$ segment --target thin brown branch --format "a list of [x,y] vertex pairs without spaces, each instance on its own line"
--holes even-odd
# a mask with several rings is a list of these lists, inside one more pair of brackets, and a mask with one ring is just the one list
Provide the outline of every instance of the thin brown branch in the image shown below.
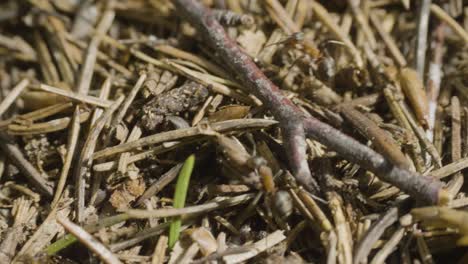
[[114,113],[124,100],[124,96],[120,96],[115,102],[114,104],[110,106],[96,122],[91,128],[80,154],[80,157],[77,163],[74,171],[75,181],[75,191],[76,215],[78,222],[82,222],[84,218],[85,194],[85,187],[86,177],[91,167],[93,161],[92,156],[96,147],[96,144],[100,134],[105,125]]
[[87,50],[86,56],[83,63],[80,76],[76,90],[80,94],[87,94],[90,88],[93,73],[93,69],[96,61],[98,50],[99,44],[101,41],[102,37],[110,27],[114,19],[115,11],[107,9],[104,13],[97,27],[95,34],[91,40]]
[[0,102],[0,118],[5,112],[17,98],[22,92],[29,84],[29,80],[25,79],[22,80],[22,81],[17,84],[5,98],[4,100]]
[[114,254],[101,243],[81,227],[75,224],[69,220],[64,218],[57,218],[57,220],[65,229],[76,237],[82,243],[99,257],[104,263],[111,264],[118,264],[122,263]]
[[419,77],[422,79],[424,78],[426,59],[427,39],[429,23],[430,7],[432,0],[422,0],[420,2],[418,22],[417,38],[415,51],[416,51],[415,61],[414,65]]
[[394,207],[390,209],[379,218],[360,240],[355,250],[354,259],[353,263],[360,263],[366,259],[372,249],[373,246],[379,239],[382,236],[386,229],[398,220],[398,209]]
[[75,152],[79,136],[80,130],[80,123],[79,116],[80,108],[77,106],[75,109],[71,123],[67,146],[65,160],[61,172],[52,203],[50,204],[53,209],[60,199],[67,179],[69,174],[69,172]]
[[380,128],[377,124],[355,109],[351,106],[344,105],[341,109],[341,114],[351,123],[369,140],[373,143],[379,152],[395,164],[403,168],[409,169],[410,165],[404,154],[401,151],[395,140],[385,131]]
[[5,154],[8,159],[14,164],[31,183],[33,185],[37,188],[39,192],[49,197],[52,197],[53,191],[51,187],[44,178],[30,162],[26,159],[21,151],[16,144],[13,143],[7,136],[0,132],[0,147]]
[[[389,182],[418,199],[433,203],[437,203],[446,198],[442,189],[442,183],[431,178],[421,176],[396,166],[379,154],[326,124],[312,117],[305,118],[302,111],[297,108],[289,99],[284,96],[280,89],[265,76],[248,55],[244,53],[226,33],[223,28],[212,15],[211,11],[195,0],[177,0],[173,2],[179,10],[184,19],[189,20],[211,47],[215,48],[217,53],[222,60],[239,79],[246,89],[262,101],[279,122],[283,133],[283,139],[292,170],[299,183],[304,185],[309,191],[317,191],[317,185],[311,176],[309,167],[307,163],[305,136],[306,134],[342,155],[345,158],[360,165],[364,168],[373,172],[382,179]],[[358,65],[362,67],[362,59],[355,49],[352,53]],[[324,11],[323,7],[314,2],[313,6],[314,11]],[[342,41],[351,42],[346,37],[340,36]]]

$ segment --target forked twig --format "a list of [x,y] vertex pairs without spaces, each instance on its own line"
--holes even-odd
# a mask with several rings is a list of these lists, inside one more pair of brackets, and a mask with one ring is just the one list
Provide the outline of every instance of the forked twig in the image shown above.
[[248,55],[244,53],[226,33],[223,28],[216,20],[210,10],[195,0],[175,0],[175,4],[183,18],[189,20],[203,38],[214,48],[221,59],[239,79],[241,83],[245,85],[246,89],[262,101],[279,122],[282,130],[285,148],[288,154],[291,168],[298,182],[306,187],[309,191],[317,192],[318,188],[316,181],[312,178],[307,161],[305,136],[307,135],[336,151],[349,161],[353,162],[374,173],[382,179],[389,182],[418,199],[433,203],[441,202],[446,199],[445,191],[442,190],[442,182],[428,177],[424,177],[396,166],[379,154],[348,136],[312,117],[305,117],[302,111],[293,104],[287,97],[283,95],[280,89],[267,78]]

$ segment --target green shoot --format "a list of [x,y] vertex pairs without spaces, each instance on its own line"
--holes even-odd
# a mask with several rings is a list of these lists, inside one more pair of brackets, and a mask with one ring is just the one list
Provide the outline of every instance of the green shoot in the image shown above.
[[[190,179],[192,173],[195,161],[195,155],[190,155],[185,162],[178,176],[175,190],[174,199],[174,208],[184,208]],[[175,217],[172,221],[170,226],[169,233],[169,237],[168,244],[170,248],[174,248],[173,247],[179,238],[181,226],[181,217]]]

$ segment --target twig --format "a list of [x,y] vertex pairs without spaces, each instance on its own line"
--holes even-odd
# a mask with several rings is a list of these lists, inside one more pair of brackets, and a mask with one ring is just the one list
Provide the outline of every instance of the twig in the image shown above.
[[[268,79],[248,56],[227,35],[223,28],[213,17],[210,11],[198,2],[193,0],[177,0],[173,2],[180,11],[199,31],[199,32],[210,45],[216,47],[216,52],[226,64],[238,77],[248,90],[260,99],[273,114],[280,123],[283,133],[283,139],[293,173],[300,184],[304,185],[309,191],[317,191],[317,185],[311,176],[306,157],[306,149],[305,132],[313,138],[341,154],[347,159],[373,172],[384,180],[389,182],[418,199],[427,201],[431,203],[437,203],[447,198],[442,190],[442,184],[438,181],[430,178],[426,178],[419,175],[397,167],[380,155],[360,143],[312,117],[305,118],[302,111],[283,95],[279,88]],[[353,55],[358,66],[363,66],[362,59],[355,49]],[[314,11],[326,11],[315,2],[313,2]],[[347,42],[351,42],[346,37],[341,36]]]
[[[106,78],[100,89],[99,99],[103,100],[107,100],[107,99],[109,95],[112,84],[111,78],[109,77],[110,78]],[[90,122],[90,126],[93,126],[102,114],[104,111],[104,110],[100,108],[96,108],[93,113]]]
[[182,59],[193,62],[194,63],[219,76],[226,77],[227,75],[225,71],[217,65],[203,58],[187,52],[168,45],[157,45],[152,47],[154,50],[177,58]]
[[466,168],[468,168],[468,157],[461,159],[449,164],[445,165],[445,166],[433,171],[429,172],[428,174],[436,178],[444,178],[460,171]]
[[281,230],[277,230],[264,238],[256,242],[252,245],[252,249],[244,253],[234,254],[223,257],[223,261],[227,264],[242,263],[254,257],[264,251],[272,247],[286,239],[286,237]]
[[80,94],[86,95],[89,91],[93,73],[94,71],[93,69],[95,64],[99,45],[102,37],[110,27],[114,19],[115,13],[113,10],[107,9],[103,14],[92,39],[91,40],[87,50],[86,56],[83,63],[80,76],[76,90]]
[[55,194],[51,206],[53,209],[57,204],[61,197],[69,172],[73,159],[75,153],[75,149],[78,141],[80,130],[79,114],[80,110],[79,106],[77,106],[73,115],[71,122],[71,126],[70,126],[67,146],[65,159],[62,168],[59,180],[56,189]]
[[385,263],[386,258],[395,250],[396,250],[397,245],[399,244],[405,233],[405,228],[401,227],[399,227],[381,249],[376,254],[370,263],[371,264]]
[[342,263],[352,263],[352,259],[353,239],[350,226],[350,221],[346,220],[342,199],[337,193],[332,191],[326,193],[329,203],[329,207],[333,215],[333,219],[335,224],[335,228],[332,232],[336,232],[337,238],[338,259]]
[[213,201],[200,205],[190,206],[183,208],[169,208],[163,209],[149,210],[131,209],[126,211],[126,213],[129,217],[138,219],[170,217],[177,216],[204,213],[223,208],[235,206],[246,202],[253,198],[256,194],[245,194],[237,196],[227,198],[225,197],[219,197]]
[[418,26],[416,46],[415,52],[416,52],[414,65],[420,79],[424,79],[424,73],[426,61],[427,37],[428,33],[429,19],[430,11],[430,7],[432,0],[424,0],[420,2],[418,21]]
[[396,165],[406,169],[410,169],[410,165],[404,154],[403,154],[395,141],[387,132],[383,130],[376,124],[371,120],[362,114],[351,106],[344,105],[341,110],[341,114],[361,132],[366,138],[372,142],[379,151],[383,155]]
[[0,132],[0,147],[13,164],[22,172],[31,183],[33,185],[37,188],[39,192],[49,197],[53,197],[53,190],[46,181],[36,169],[23,155],[21,151],[7,136]]
[[3,100],[0,104],[0,118],[5,112],[17,98],[22,92],[29,84],[29,80],[28,79],[24,79],[18,83]]
[[413,161],[418,172],[424,171],[424,161],[422,158],[422,152],[421,147],[417,138],[410,123],[406,117],[399,103],[395,97],[394,92],[395,88],[386,87],[383,90],[384,95],[387,102],[394,117],[397,121],[401,127],[405,129],[408,135],[411,146],[410,150]]
[[278,0],[266,0],[266,8],[272,18],[281,28],[285,33],[289,35],[300,31],[299,27],[294,22],[291,17]]
[[[100,220],[96,223],[93,223],[85,226],[84,228],[87,232],[92,233],[97,231],[105,227],[111,226],[119,223],[124,221],[128,219],[128,216],[125,214],[119,214],[113,216],[107,217]],[[68,234],[53,243],[46,248],[45,253],[49,255],[53,255],[72,244],[77,243],[77,238],[71,234]]]
[[369,45],[372,49],[376,49],[377,44],[376,40],[367,20],[362,10],[361,11],[360,2],[362,1],[356,0],[347,0],[348,4],[358,25],[360,26],[366,38],[369,43]]
[[110,101],[101,99],[91,96],[76,93],[62,89],[47,85],[41,83],[40,88],[41,90],[59,95],[75,100],[81,102],[106,108],[110,106],[113,103]]
[[432,13],[442,21],[443,21],[461,38],[465,44],[465,46],[468,42],[468,32],[465,31],[463,27],[458,24],[454,19],[441,8],[437,5],[432,3],[430,9]]
[[[62,130],[66,129],[69,125],[71,121],[71,117],[64,117],[41,123],[35,123],[30,125],[26,125],[12,124],[8,125],[8,133],[14,135],[26,135],[45,134]],[[80,123],[86,122],[90,116],[90,112],[88,111],[80,113],[79,118]]]
[[366,259],[372,249],[374,244],[382,235],[386,229],[398,220],[398,209],[394,207],[383,214],[366,233],[363,238],[359,242],[355,251],[353,263],[360,263]]
[[74,170],[75,182],[76,216],[78,222],[82,222],[84,217],[85,193],[85,185],[86,177],[89,171],[93,161],[92,156],[94,152],[99,135],[106,124],[113,114],[121,104],[124,99],[123,95],[116,100],[114,104],[110,106],[96,122],[92,127],[89,132],[86,140],[81,151],[80,157]]
[[145,73],[141,74],[137,82],[131,90],[129,94],[125,96],[125,99],[113,118],[111,124],[111,128],[114,129],[119,125],[136,96],[138,92],[142,86],[147,76]]
[[137,206],[141,206],[145,200],[156,194],[160,191],[172,181],[176,178],[179,172],[182,167],[183,163],[179,163],[161,176],[159,179],[148,188],[145,191],[140,197],[135,204]]
[[407,108],[406,104],[405,104],[401,101],[399,101],[400,107],[406,118],[410,124],[417,137],[418,137],[421,142],[421,143],[425,148],[432,158],[433,162],[436,166],[441,167],[442,164],[440,155],[436,148],[435,147],[429,140],[426,136],[423,129],[418,125]]
[[434,141],[435,126],[436,122],[440,123],[441,121],[436,118],[437,112],[437,100],[439,96],[440,88],[443,75],[442,66],[443,55],[445,35],[445,30],[444,32],[445,24],[441,22],[437,27],[435,31],[435,39],[432,45],[432,50],[433,57],[429,64],[427,84],[428,105],[429,109],[428,118],[428,124],[429,128],[427,132],[429,139],[437,146]]
[[112,244],[109,246],[112,251],[115,252],[128,248],[137,244],[140,242],[157,235],[161,234],[164,230],[168,228],[170,224],[169,222],[165,223],[162,223],[155,227],[146,229],[138,233],[135,237],[119,242]]
[[[141,138],[135,141],[122,144],[104,149],[93,154],[93,159],[97,159],[111,156],[136,149],[142,147],[161,143],[171,141],[179,140],[187,138],[191,138],[197,136],[204,136],[197,127],[192,127],[190,128],[173,130],[156,134]],[[234,130],[249,129],[255,129],[264,128],[277,123],[275,121],[260,119],[233,119],[235,120],[224,121],[211,124],[211,128],[218,132],[222,133]]]
[[118,264],[122,263],[114,254],[96,239],[81,227],[75,224],[69,220],[64,218],[57,218],[57,220],[65,229],[76,237],[82,243],[99,257],[104,263],[111,264]]
[[[453,96],[451,100],[451,125],[452,123],[451,130],[451,154],[452,162],[455,162],[461,159],[462,155],[461,124],[461,115],[460,102],[457,96]],[[462,187],[464,180],[464,176],[458,171],[453,177],[447,184],[446,188],[454,198]]]
[[164,262],[165,250],[166,252],[167,247],[168,237],[163,235],[159,237],[159,238],[154,251],[151,264],[163,264]]
[[364,64],[363,60],[358,50],[354,44],[350,40],[341,30],[337,24],[331,19],[331,17],[327,11],[322,5],[315,1],[313,1],[310,5],[314,13],[318,18],[335,36],[338,40],[342,42],[346,45],[347,49],[346,49],[353,58],[355,63],[358,68],[363,68]]
[[391,55],[395,60],[397,64],[403,67],[407,65],[407,62],[405,58],[399,49],[393,38],[392,38],[390,34],[385,31],[379,20],[379,19],[376,14],[375,14],[371,11],[369,15],[370,20],[374,26],[374,27],[384,42]]

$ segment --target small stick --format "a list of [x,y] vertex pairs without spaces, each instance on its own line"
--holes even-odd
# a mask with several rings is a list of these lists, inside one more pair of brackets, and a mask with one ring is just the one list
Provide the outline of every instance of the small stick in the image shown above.
[[109,246],[112,251],[115,252],[134,246],[143,241],[149,238],[155,237],[155,236],[160,234],[168,228],[170,224],[169,222],[168,222],[157,225],[156,227],[145,229],[138,233],[136,236],[126,240],[112,244]]
[[[452,162],[455,162],[461,159],[462,152],[461,150],[462,146],[461,133],[461,120],[460,103],[458,97],[453,96],[451,100],[451,122],[452,126],[451,127],[451,154]],[[454,198],[463,185],[464,179],[463,175],[458,171],[453,177],[447,184],[447,190],[451,193]]]
[[225,256],[223,258],[224,263],[229,264],[240,263],[244,262],[273,247],[281,242],[287,238],[284,235],[282,230],[278,230],[266,236],[266,237],[256,242],[251,245],[252,248],[247,252]]
[[130,92],[126,97],[125,95],[125,99],[121,106],[119,106],[119,108],[117,112],[112,120],[111,124],[111,128],[114,129],[119,125],[122,120],[127,112],[127,111],[135,98],[138,92],[142,86],[147,76],[145,73],[141,74],[137,82]]
[[85,192],[85,185],[86,177],[88,173],[93,161],[92,156],[94,152],[99,135],[107,122],[111,117],[124,100],[124,96],[122,94],[115,102],[112,106],[107,109],[91,128],[86,140],[81,151],[80,157],[75,168],[74,175],[75,173],[75,192],[76,214],[77,220],[80,224],[84,220]]
[[[58,131],[66,129],[69,125],[71,121],[71,117],[65,117],[41,123],[37,123],[29,125],[22,125],[12,124],[8,125],[8,133],[14,135],[27,135],[44,134]],[[86,122],[90,116],[90,112],[84,112],[79,114],[79,119],[80,123]]]
[[0,104],[0,118],[5,112],[17,98],[22,92],[29,84],[30,83],[28,79],[24,79],[18,83],[3,100]]
[[350,122],[369,140],[374,144],[378,151],[396,165],[408,169],[410,168],[410,165],[404,154],[401,151],[395,140],[385,131],[383,130],[376,124],[371,120],[352,107],[350,106],[344,105],[340,111],[343,116]]
[[419,235],[416,235],[417,248],[423,263],[426,264],[433,264],[435,263],[433,259],[432,255],[428,246],[424,238],[421,234],[417,234]]
[[439,153],[436,149],[435,147],[429,140],[426,136],[423,129],[418,125],[407,108],[407,107],[404,103],[400,101],[399,103],[403,112],[410,124],[414,131],[416,135],[422,143],[422,144],[426,149],[426,150],[430,155],[432,157],[433,161],[438,167],[442,166],[441,158]]
[[[128,159],[127,164],[135,163],[135,162],[152,157],[155,155],[165,153],[172,150],[179,148],[183,146],[189,145],[200,140],[192,139],[194,140],[188,140],[180,141],[177,143],[170,143],[169,146],[162,144],[152,148],[149,150],[145,151],[132,155]],[[97,164],[92,167],[95,172],[103,172],[112,170],[118,168],[118,162],[114,161],[108,161],[110,162],[105,162]]]
[[456,161],[439,168],[428,173],[431,176],[439,179],[447,177],[460,171],[466,168],[468,168],[468,156],[464,158]]
[[168,45],[157,45],[152,47],[154,50],[177,58],[187,60],[192,62],[221,77],[225,78],[229,75],[221,68],[217,65],[203,58],[176,48]]
[[159,237],[157,244],[154,251],[151,264],[163,264],[164,262],[165,252],[167,248],[167,245],[168,237],[163,235]]
[[317,222],[318,222],[321,228],[324,232],[331,232],[333,227],[329,219],[318,205],[307,192],[301,189],[300,188],[297,192],[298,197],[299,197],[309,211]]
[[384,42],[391,55],[399,66],[403,67],[407,65],[407,62],[405,58],[399,49],[397,45],[394,40],[389,33],[386,32],[380,22],[379,18],[371,11],[370,13],[369,11],[369,16],[370,20],[374,26],[374,27]]
[[[105,63],[117,71],[121,73],[127,78],[131,78],[134,74],[124,66],[120,64],[116,61],[112,59],[109,55],[98,50],[97,53],[97,59],[104,62]],[[66,33],[65,37],[70,43],[75,45],[79,48],[84,50],[87,46],[85,43],[77,39],[71,35]],[[82,50],[78,52],[82,53]]]
[[44,91],[52,93],[72,99],[81,102],[102,107],[107,108],[113,103],[112,101],[104,100],[97,98],[96,97],[87,95],[75,93],[76,92],[69,91],[51,86],[43,84],[40,84],[39,88]]
[[59,74],[56,67],[54,63],[48,47],[44,39],[37,29],[35,30],[33,35],[37,52],[37,58],[39,63],[40,69],[46,83],[57,83],[60,79]]
[[[112,84],[112,81],[110,77],[107,77],[101,87],[99,97],[99,99],[103,100],[107,100],[109,95]],[[96,108],[93,113],[91,118],[90,125],[91,126],[93,126],[104,111],[104,110],[100,108]]]
[[61,224],[65,229],[76,237],[77,237],[79,241],[98,256],[104,263],[111,264],[118,264],[122,263],[114,254],[96,239],[81,227],[75,224],[69,220],[64,218],[57,218],[57,222]]
[[418,74],[419,78],[424,79],[425,66],[426,60],[427,40],[429,21],[430,7],[432,0],[421,0],[420,3],[419,13],[418,20],[418,27],[417,34],[416,47],[415,51],[416,51],[414,67]]
[[463,157],[467,157],[468,155],[468,109],[467,107],[463,107],[464,122],[465,128],[465,134],[463,146]]
[[406,117],[403,112],[400,105],[396,99],[394,93],[395,88],[386,87],[383,91],[386,100],[394,117],[397,121],[401,127],[403,127],[408,134],[411,148],[410,149],[412,158],[414,162],[416,168],[418,172],[424,171],[424,161],[422,158],[422,152],[421,147],[411,125]]
[[[107,217],[106,217],[99,220],[98,222],[89,224],[83,227],[88,233],[93,233],[103,228],[111,226],[127,220],[128,216],[125,214],[119,214]],[[77,242],[77,238],[71,234],[68,234],[51,244],[44,250],[47,255],[54,255],[63,249]]]
[[[125,152],[131,151],[137,148],[161,143],[169,141],[173,141],[203,135],[196,126],[191,128],[179,129],[160,133],[141,138],[135,141],[122,144],[104,149],[93,154],[93,159],[97,159],[107,157]],[[234,119],[232,120],[224,121],[211,124],[211,128],[216,131],[221,133],[236,130],[240,130],[248,128],[251,129],[258,129],[270,126],[276,124],[277,122],[269,120],[259,119]]]
[[404,236],[405,232],[405,228],[403,227],[399,227],[390,238],[384,245],[376,254],[370,263],[370,264],[374,264],[385,263],[385,261],[390,254],[395,250],[400,242]]
[[[125,152],[120,155],[118,162],[117,170],[124,175],[127,171],[127,169],[129,162],[128,163],[131,153],[129,152]],[[133,128],[128,137],[126,141],[127,142],[129,142],[137,140],[141,137],[143,131],[142,130],[138,124],[136,124]]]
[[[428,105],[429,110],[428,117],[428,126],[429,128],[427,132],[429,139],[437,146],[434,141],[434,135],[435,125],[436,121],[440,123],[441,121],[436,118],[437,112],[437,100],[439,96],[440,88],[443,75],[442,66],[443,56],[444,50],[445,30],[444,32],[445,24],[441,22],[437,27],[435,33],[435,39],[433,42],[432,52],[433,56],[429,64],[428,76],[427,83]],[[441,150],[437,148],[438,152]]]
[[436,107],[435,117],[434,132],[433,140],[435,149],[436,148],[437,153],[442,153],[443,149],[442,150],[444,139],[444,126],[445,114],[444,107],[440,104],[439,103]]
[[53,209],[57,204],[60,199],[66,182],[75,152],[75,149],[78,141],[80,130],[80,124],[79,119],[80,109],[78,105],[75,109],[71,122],[68,139],[66,156],[63,164],[60,176],[52,203],[50,204]]
[[238,196],[226,198],[227,197],[218,197],[212,201],[200,205],[190,206],[183,208],[162,208],[164,209],[149,210],[131,209],[124,212],[131,218],[139,219],[154,218],[161,218],[195,214],[202,213],[206,213],[215,210],[223,208],[235,206],[240,204],[245,203],[254,198],[255,194],[244,194]]
[[145,200],[155,195],[171,182],[176,178],[179,172],[182,167],[183,163],[179,163],[161,176],[159,179],[148,188],[145,191],[140,197],[135,204],[137,206],[141,206]]
[[46,118],[61,112],[67,109],[72,107],[74,105],[70,102],[66,103],[60,103],[43,108],[24,114],[14,117],[17,119],[23,120],[34,121]]
[[49,197],[53,197],[53,190],[46,181],[36,169],[23,155],[21,151],[7,136],[0,132],[0,147],[13,164],[22,172],[31,183],[33,185],[37,188],[39,192]]
[[372,226],[360,240],[356,248],[354,256],[353,263],[360,263],[364,261],[367,257],[371,251],[374,245],[384,233],[386,229],[398,220],[398,209],[394,207],[383,214],[381,216]]
[[291,17],[278,0],[266,0],[266,8],[267,10],[270,14],[272,18],[281,28],[288,35],[299,32],[300,30],[299,28],[292,19]]
[[448,14],[441,8],[437,5],[432,3],[430,9],[432,13],[442,21],[443,21],[461,38],[465,44],[465,46],[468,42],[468,32],[465,31],[462,26],[461,26]]
[[102,38],[102,35],[105,35],[107,31],[111,26],[115,16],[115,12],[107,8],[105,12],[104,12],[95,32],[94,35],[89,44],[84,62],[81,69],[81,73],[79,78],[77,87],[76,89],[77,93],[84,95],[88,94],[88,90],[89,91],[93,73],[93,70],[96,60],[98,48]]
[[342,198],[335,192],[331,191],[326,193],[327,198],[329,202],[328,206],[332,212],[333,218],[335,225],[335,232],[337,236],[337,246],[339,258],[337,259],[342,259],[343,263],[352,263],[353,236],[352,235],[350,225],[350,221],[346,220],[345,212],[343,209],[343,205]]
[[315,1],[313,1],[310,5],[314,13],[317,17],[330,31],[340,41],[344,43],[347,48],[346,49],[353,58],[355,63],[358,68],[362,68],[364,64],[363,60],[358,50],[355,46],[346,35],[342,32],[340,28],[332,19],[330,15],[327,11],[322,5]]
[[372,49],[376,49],[377,42],[372,31],[368,22],[364,15],[364,14],[359,5],[360,5],[360,1],[358,0],[349,0],[347,1],[355,19],[357,23],[361,28],[364,35],[369,43],[369,45]]

